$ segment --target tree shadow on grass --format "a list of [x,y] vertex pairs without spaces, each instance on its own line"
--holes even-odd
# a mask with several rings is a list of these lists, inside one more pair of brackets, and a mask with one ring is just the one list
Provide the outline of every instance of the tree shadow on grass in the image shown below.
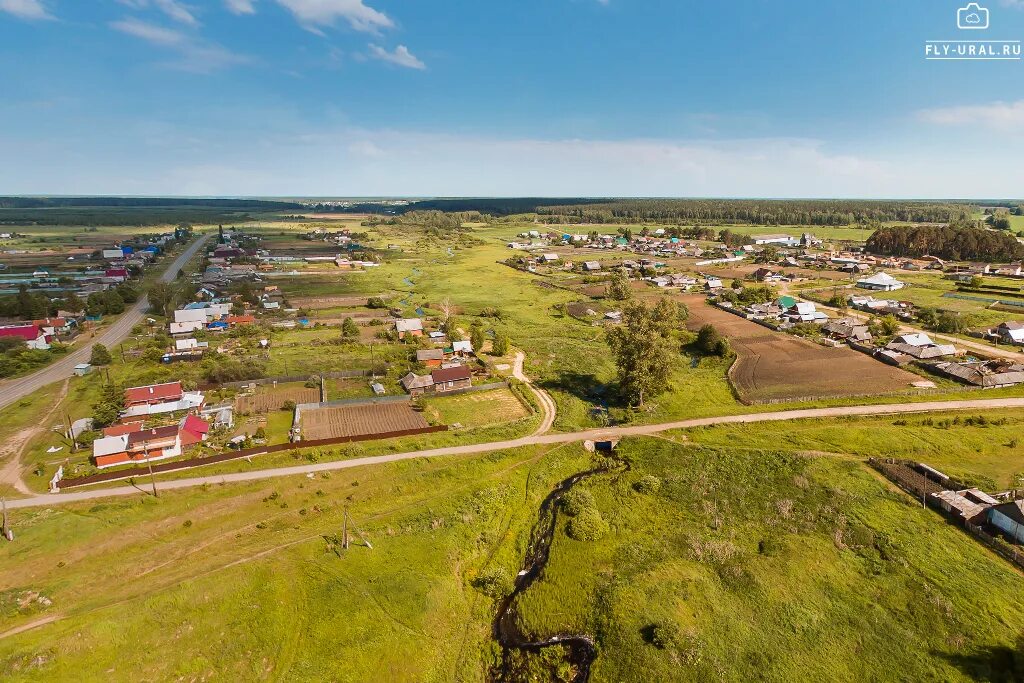
[[988,683],[1024,683],[1024,638],[1019,638],[1016,647],[1004,645],[993,645],[980,648],[968,653],[933,653],[947,661],[973,680]]
[[622,403],[615,383],[603,383],[592,373],[586,373],[567,372],[561,374],[555,379],[544,380],[538,383],[546,391],[557,391],[571,395],[585,402],[606,408],[611,407],[622,407]]

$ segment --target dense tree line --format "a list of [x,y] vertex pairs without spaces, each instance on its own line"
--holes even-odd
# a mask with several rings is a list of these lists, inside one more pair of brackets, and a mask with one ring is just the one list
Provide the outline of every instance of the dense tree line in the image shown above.
[[697,223],[744,223],[764,225],[810,225],[827,226],[866,225],[888,221],[927,223],[946,223],[975,211],[973,204],[949,202],[826,200],[719,200],[697,199],[590,199],[484,198],[480,199],[446,199],[424,200],[400,206],[369,202],[345,207],[312,207],[318,210],[379,214],[404,214],[429,210],[449,212],[479,212],[495,216],[537,213],[547,222],[566,224]]
[[302,204],[269,200],[229,199],[118,197],[0,197],[0,208],[8,209],[86,207],[123,207],[142,208],[206,207],[224,210],[293,210],[304,208]]
[[988,230],[962,224],[945,226],[914,226],[884,227],[874,232],[867,241],[867,251],[877,254],[910,257],[918,257],[928,255],[951,260],[1008,261],[1024,258],[1024,246],[1013,236],[1005,232]]
[[729,222],[765,225],[797,225],[842,226],[886,221],[944,223],[971,212],[973,207],[964,204],[946,203],[817,200],[811,201],[755,200],[652,200],[611,201],[603,203],[537,207],[537,213],[552,222],[575,223],[674,223],[681,222],[712,223]]

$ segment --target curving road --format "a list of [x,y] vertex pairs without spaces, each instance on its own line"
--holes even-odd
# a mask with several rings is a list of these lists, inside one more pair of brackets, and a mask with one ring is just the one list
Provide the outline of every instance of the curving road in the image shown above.
[[[796,410],[703,418],[649,425],[588,430],[571,433],[537,434],[512,440],[433,449],[360,458],[334,462],[232,473],[166,481],[158,485],[162,491],[233,482],[244,482],[281,477],[301,475],[422,458],[476,454],[534,445],[555,445],[587,440],[597,441],[658,434],[666,431],[706,426],[854,416],[889,415],[946,411],[1024,408],[1024,398],[1007,398],[838,407]],[[140,489],[126,486],[38,495],[32,497],[6,501],[9,509],[50,506],[115,496],[140,495]]]
[[[113,348],[127,338],[132,328],[142,320],[148,307],[146,297],[142,296],[133,306],[129,308],[108,328],[96,338],[47,366],[27,376],[0,384],[0,410],[41,388],[49,384],[71,377],[74,366],[89,361],[93,344],[101,343],[109,348]],[[160,277],[160,281],[169,282],[173,280],[184,266],[202,247],[210,236],[203,235],[182,252]]]

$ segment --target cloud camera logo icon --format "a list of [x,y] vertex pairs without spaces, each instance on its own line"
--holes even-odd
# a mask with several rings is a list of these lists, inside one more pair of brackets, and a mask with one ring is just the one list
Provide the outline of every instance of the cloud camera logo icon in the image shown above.
[[965,7],[958,9],[957,20],[958,28],[962,30],[983,30],[989,28],[989,9],[980,6],[978,3],[972,2]]

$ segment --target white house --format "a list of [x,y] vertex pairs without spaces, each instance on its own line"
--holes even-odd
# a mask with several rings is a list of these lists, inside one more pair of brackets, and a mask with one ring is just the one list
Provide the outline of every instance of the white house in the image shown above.
[[901,289],[906,285],[902,282],[884,272],[880,272],[870,277],[859,280],[856,284],[857,287],[874,291],[893,291]]
[[102,258],[106,260],[119,260],[124,258],[124,254],[123,249],[118,248],[114,249],[102,249]]

